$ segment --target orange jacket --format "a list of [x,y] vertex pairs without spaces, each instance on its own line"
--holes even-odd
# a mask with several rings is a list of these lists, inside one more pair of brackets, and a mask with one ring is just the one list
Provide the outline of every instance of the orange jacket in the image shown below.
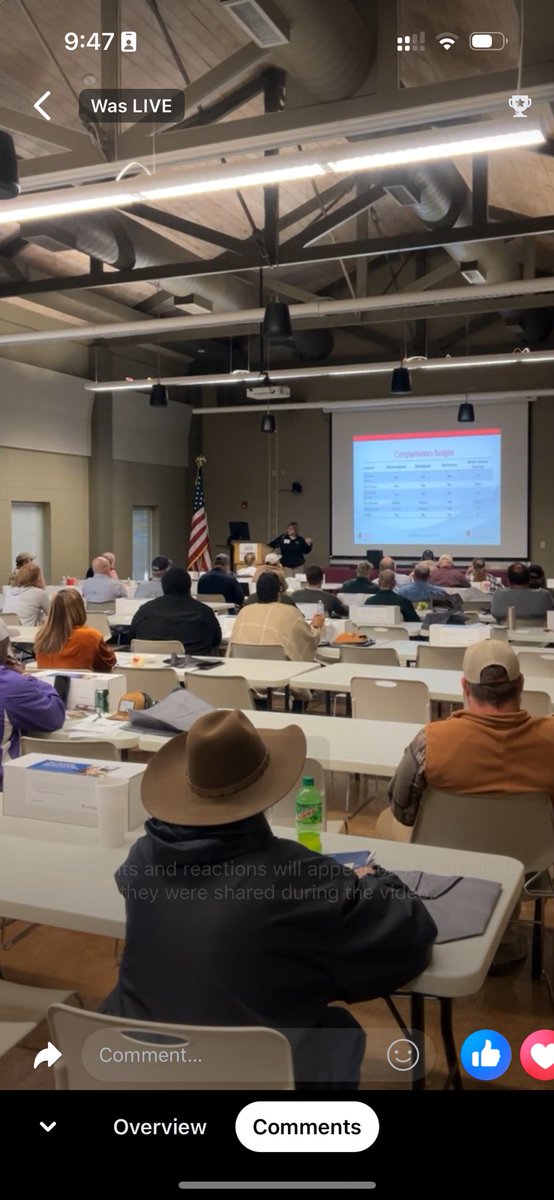
[[57,653],[36,653],[36,660],[38,668],[73,668],[103,672],[110,672],[116,663],[116,657],[113,651],[105,642],[100,632],[93,628],[85,626],[76,627],[66,643]]

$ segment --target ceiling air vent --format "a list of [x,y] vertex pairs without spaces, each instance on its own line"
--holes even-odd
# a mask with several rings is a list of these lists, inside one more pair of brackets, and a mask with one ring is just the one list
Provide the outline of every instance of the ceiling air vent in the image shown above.
[[271,0],[221,0],[222,3],[242,28],[261,48],[265,49],[289,43],[289,24]]

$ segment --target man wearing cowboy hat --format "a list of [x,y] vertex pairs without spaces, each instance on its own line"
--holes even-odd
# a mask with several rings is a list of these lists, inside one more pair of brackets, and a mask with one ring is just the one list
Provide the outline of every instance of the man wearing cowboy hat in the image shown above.
[[283,1031],[292,1045],[297,1085],[357,1087],[366,1038],[361,1028],[346,1008],[328,1007],[335,1001],[354,1003],[389,994],[424,970],[429,960],[437,928],[423,906],[395,876],[378,871],[359,879],[350,869],[291,840],[275,837],[263,813],[292,790],[302,774],[306,752],[305,733],[293,724],[282,730],[256,730],[243,712],[218,710],[199,717],[189,732],[173,738],[152,758],[143,777],[142,800],[151,818],[115,878],[126,901],[127,931],[118,984],[103,1006],[105,1011],[127,1017],[195,1025],[272,1027]]

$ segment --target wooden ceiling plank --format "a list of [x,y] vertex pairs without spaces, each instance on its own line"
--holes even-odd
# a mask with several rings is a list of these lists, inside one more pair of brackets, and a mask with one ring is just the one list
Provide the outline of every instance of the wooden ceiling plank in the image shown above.
[[33,137],[52,145],[60,147],[70,151],[75,150],[79,151],[90,150],[90,163],[101,161],[101,157],[89,136],[85,133],[80,132],[27,113],[17,111],[0,104],[0,126],[11,132]]

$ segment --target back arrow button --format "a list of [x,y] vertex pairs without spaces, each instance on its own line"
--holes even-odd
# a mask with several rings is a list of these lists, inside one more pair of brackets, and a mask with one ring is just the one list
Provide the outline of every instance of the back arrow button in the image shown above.
[[35,103],[33,107],[36,109],[45,120],[49,121],[52,119],[49,115],[41,106],[44,101],[51,95],[51,91],[46,91]]

